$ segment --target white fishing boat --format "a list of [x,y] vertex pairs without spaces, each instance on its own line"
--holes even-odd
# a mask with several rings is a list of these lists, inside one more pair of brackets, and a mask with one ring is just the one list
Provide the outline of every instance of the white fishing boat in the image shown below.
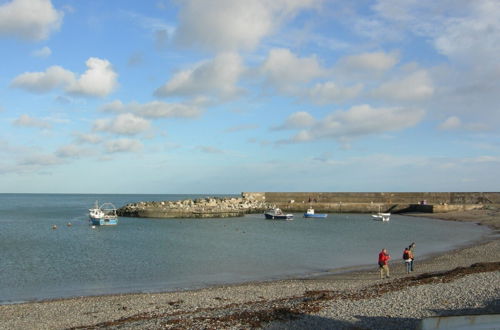
[[380,212],[376,214],[372,214],[372,216],[373,220],[384,221],[389,221],[390,219],[391,213],[380,213]]
[[386,222],[390,220],[391,213],[387,213],[381,212],[381,207],[379,204],[379,212],[375,214],[372,214],[372,218],[373,220],[382,221]]
[[105,203],[99,206],[97,200],[94,207],[94,208],[89,209],[89,220],[93,226],[113,225],[117,225],[118,221],[118,217],[116,212],[116,208],[113,204],[109,203]]

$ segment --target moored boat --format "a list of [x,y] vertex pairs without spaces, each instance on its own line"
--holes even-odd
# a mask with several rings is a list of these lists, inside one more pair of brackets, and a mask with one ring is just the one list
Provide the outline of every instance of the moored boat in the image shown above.
[[312,208],[308,208],[306,212],[304,214],[304,218],[325,218],[329,215],[322,213],[315,213],[315,210]]
[[378,212],[380,213],[374,214],[372,216],[373,220],[384,221],[389,221],[391,213],[382,213]]
[[277,208],[272,208],[274,209],[267,210],[264,214],[266,219],[283,220],[293,220],[293,214],[287,214],[283,213],[281,209]]
[[382,221],[386,222],[390,220],[391,213],[387,213],[381,212],[381,205],[379,205],[378,208],[378,213],[372,214],[372,218],[373,220]]
[[107,225],[116,225],[118,222],[118,217],[116,212],[116,208],[113,204],[109,203],[105,203],[99,206],[97,200],[94,207],[94,208],[89,209],[89,219],[92,225],[96,226],[96,225],[100,226]]

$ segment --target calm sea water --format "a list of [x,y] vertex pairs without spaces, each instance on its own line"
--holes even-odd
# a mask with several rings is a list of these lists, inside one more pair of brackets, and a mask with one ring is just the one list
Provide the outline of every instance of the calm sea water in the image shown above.
[[175,200],[200,197],[205,195],[90,195],[68,194],[0,194],[0,303],[98,294],[165,291],[197,288],[219,284],[272,279],[315,274],[338,268],[359,265],[375,265],[378,253],[383,246],[388,249],[396,263],[400,261],[403,249],[413,241],[417,243],[416,256],[443,251],[477,240],[490,233],[487,228],[468,223],[451,222],[393,215],[389,223],[374,221],[367,214],[330,214],[327,219],[306,220],[298,213],[293,221],[271,221],[258,214],[237,218],[215,219],[158,219],[120,218],[117,226],[90,228],[87,213],[97,199],[101,203],[110,202],[119,207],[131,202],[144,201]]

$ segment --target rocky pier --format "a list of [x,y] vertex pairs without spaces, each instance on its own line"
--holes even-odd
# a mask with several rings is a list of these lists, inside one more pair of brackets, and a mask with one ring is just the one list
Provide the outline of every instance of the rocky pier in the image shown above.
[[118,216],[154,218],[212,218],[235,217],[251,213],[261,213],[272,207],[278,207],[287,212],[304,213],[309,206],[322,213],[368,213],[379,212],[402,213],[412,212],[435,213],[442,213],[480,209],[486,206],[500,206],[500,192],[341,192],[243,192],[239,198],[231,198],[211,197],[174,201],[144,202],[130,203],[117,210]]
[[144,202],[130,203],[118,209],[116,213],[120,216],[131,217],[156,218],[216,218],[235,217],[242,216],[249,213],[261,213],[267,208],[271,206],[264,201],[246,197],[234,198],[207,197],[203,198],[174,201],[164,201]]

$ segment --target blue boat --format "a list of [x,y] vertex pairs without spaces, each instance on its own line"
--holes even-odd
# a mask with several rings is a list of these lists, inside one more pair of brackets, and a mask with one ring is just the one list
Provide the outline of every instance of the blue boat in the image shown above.
[[304,214],[304,218],[325,218],[329,215],[328,214],[320,213],[315,213],[314,209],[313,208],[309,208]]
[[89,219],[92,225],[95,226],[113,225],[117,225],[118,221],[118,217],[116,212],[116,208],[113,204],[109,203],[105,203],[99,206],[97,200],[94,207],[94,208],[89,209]]

